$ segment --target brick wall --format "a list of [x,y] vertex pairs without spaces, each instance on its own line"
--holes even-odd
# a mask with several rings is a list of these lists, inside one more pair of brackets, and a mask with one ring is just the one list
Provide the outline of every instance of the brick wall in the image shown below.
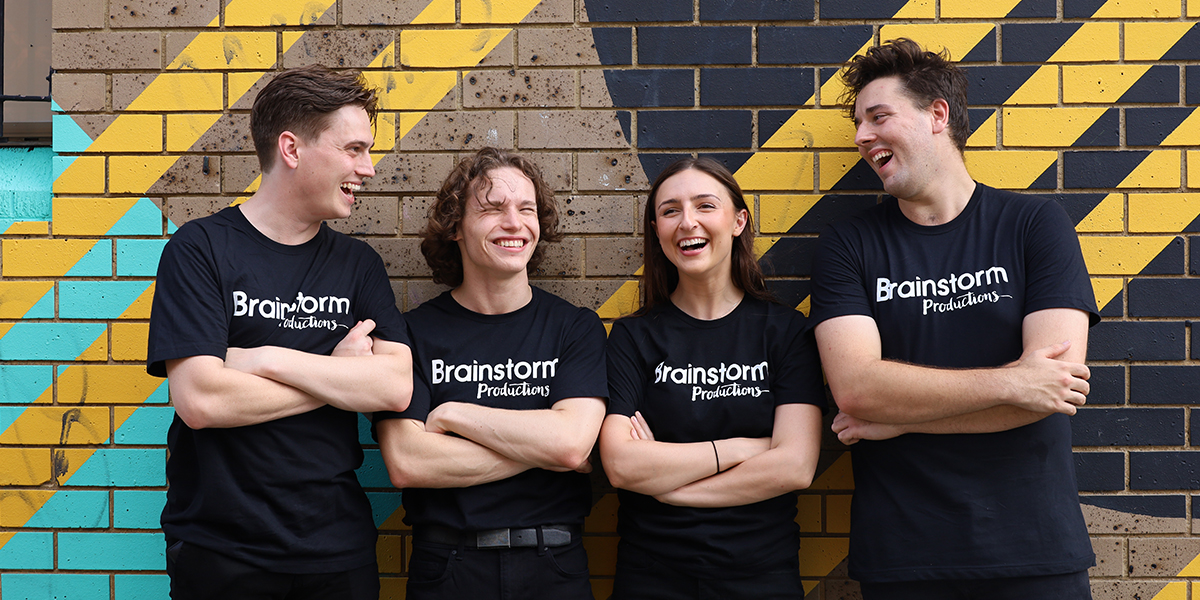
[[[1192,537],[1193,491],[1200,489],[1200,458],[1191,450],[1192,406],[1200,392],[1200,351],[1191,344],[1191,319],[1199,316],[1200,180],[1200,114],[1200,0],[655,0],[320,0],[304,3],[279,0],[55,0],[53,195],[49,220],[0,220],[0,599],[53,597],[135,599],[165,597],[163,544],[156,528],[164,492],[165,431],[172,415],[164,383],[144,374],[145,342],[157,255],[176,226],[252,194],[258,175],[246,117],[254,95],[276,70],[315,62],[362,69],[385,93],[375,149],[378,175],[360,195],[353,217],[334,226],[366,240],[382,254],[402,308],[410,308],[441,291],[430,280],[416,242],[430,196],[458,157],[486,144],[516,148],[537,158],[558,192],[567,239],[550,249],[535,283],[611,319],[634,309],[640,253],[638,218],[649,180],[678,155],[697,153],[725,161],[750,195],[770,283],[784,300],[807,311],[809,260],[822,225],[874,203],[880,183],[854,151],[851,128],[837,105],[837,66],[877,40],[906,36],[946,49],[968,69],[972,110],[967,162],[976,178],[993,186],[1053,195],[1075,220],[1104,321],[1091,331],[1094,394],[1073,421],[1079,482],[1098,557],[1092,582],[1097,599],[1190,598],[1190,578],[1200,576],[1200,538]],[[809,599],[857,598],[844,570],[851,484],[849,457],[830,439],[812,490],[800,494],[801,562]],[[399,503],[364,429],[368,460],[360,473],[382,532],[378,548],[386,598],[402,597],[408,540]],[[608,596],[615,555],[615,495],[599,494],[587,528],[596,596]]]

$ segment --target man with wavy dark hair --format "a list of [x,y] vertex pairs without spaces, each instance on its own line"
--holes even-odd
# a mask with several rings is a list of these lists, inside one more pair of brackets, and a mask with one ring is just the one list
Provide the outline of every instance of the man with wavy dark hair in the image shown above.
[[380,593],[375,548],[377,536],[370,506],[354,472],[363,463],[356,413],[405,409],[411,395],[411,361],[407,333],[380,257],[367,244],[331,230],[323,220],[349,217],[356,193],[374,173],[371,155],[376,95],[359,74],[311,66],[278,73],[257,96],[251,115],[251,127],[263,174],[260,188],[244,203],[183,225],[166,246],[160,262],[150,324],[148,372],[167,377],[176,414],[168,435],[168,497],[162,518],[172,599],[258,598],[375,600]]
[[888,195],[875,207],[825,229],[813,264],[812,318],[826,376],[840,411],[832,427],[853,452],[855,487],[851,517],[850,575],[861,582],[864,599],[1090,599],[1087,571],[1094,559],[1076,490],[1069,418],[1086,401],[1089,373],[1085,362],[1088,327],[1100,320],[1073,224],[1060,206],[1047,199],[996,190],[972,180],[962,154],[969,133],[965,75],[942,54],[930,53],[909,39],[889,41],[852,60],[844,71],[848,111],[855,123],[858,152],[878,174]]
[[375,413],[376,432],[393,485],[404,489],[405,522],[413,526],[413,551],[409,563],[407,598],[414,600],[495,597],[555,600],[591,598],[586,555],[580,538],[583,521],[590,509],[589,457],[604,416],[607,385],[604,356],[605,332],[596,314],[529,285],[529,275],[542,256],[542,243],[559,239],[554,196],[534,162],[508,151],[486,148],[460,162],[445,181],[431,208],[421,248],[436,280],[454,287],[405,315],[413,345],[415,374],[412,405],[403,413]]

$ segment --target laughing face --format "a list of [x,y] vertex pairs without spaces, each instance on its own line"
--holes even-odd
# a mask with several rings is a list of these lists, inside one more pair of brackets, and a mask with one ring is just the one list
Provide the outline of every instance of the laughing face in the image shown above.
[[678,269],[680,276],[701,279],[712,277],[729,277],[731,272],[733,242],[747,224],[748,211],[737,208],[724,185],[714,177],[696,169],[687,169],[673,175],[661,184],[654,199],[654,228],[662,249],[669,261]]
[[886,192],[902,200],[918,200],[936,180],[937,155],[934,134],[940,127],[933,107],[919,108],[905,90],[900,79],[896,77],[885,77],[871,81],[857,96],[854,119],[856,126],[855,142],[861,155],[879,176]]
[[475,188],[465,204],[462,219],[455,237],[462,255],[464,280],[474,277],[491,277],[525,276],[527,265],[539,240],[540,228],[534,183],[521,171],[513,167],[503,167],[489,171],[482,186]]
[[314,221],[349,217],[355,198],[355,193],[362,190],[365,178],[374,176],[375,172],[369,150],[373,144],[373,133],[368,115],[361,107],[347,105],[328,115],[328,127],[311,140],[298,139],[297,148],[299,160],[297,169],[304,204]]

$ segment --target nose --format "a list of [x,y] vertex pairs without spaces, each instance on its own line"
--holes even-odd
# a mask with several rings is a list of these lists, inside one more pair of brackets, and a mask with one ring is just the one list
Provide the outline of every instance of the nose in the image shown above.
[[875,139],[875,135],[870,125],[867,121],[863,121],[857,126],[854,141],[857,146],[861,147],[871,142]]
[[374,160],[369,152],[363,152],[358,167],[355,172],[362,177],[374,177],[376,173],[374,166]]
[[521,228],[519,208],[510,204],[503,211],[501,225],[504,229],[512,231]]
[[682,207],[680,214],[680,227],[684,229],[693,229],[696,225],[695,214],[691,206],[686,205]]

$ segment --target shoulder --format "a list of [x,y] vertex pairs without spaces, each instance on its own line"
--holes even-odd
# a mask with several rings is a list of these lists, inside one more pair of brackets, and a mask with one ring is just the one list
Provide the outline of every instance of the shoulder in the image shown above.
[[531,286],[534,299],[538,304],[538,310],[558,319],[579,323],[589,324],[593,323],[600,324],[599,317],[594,311],[577,306],[556,295],[535,286]]

